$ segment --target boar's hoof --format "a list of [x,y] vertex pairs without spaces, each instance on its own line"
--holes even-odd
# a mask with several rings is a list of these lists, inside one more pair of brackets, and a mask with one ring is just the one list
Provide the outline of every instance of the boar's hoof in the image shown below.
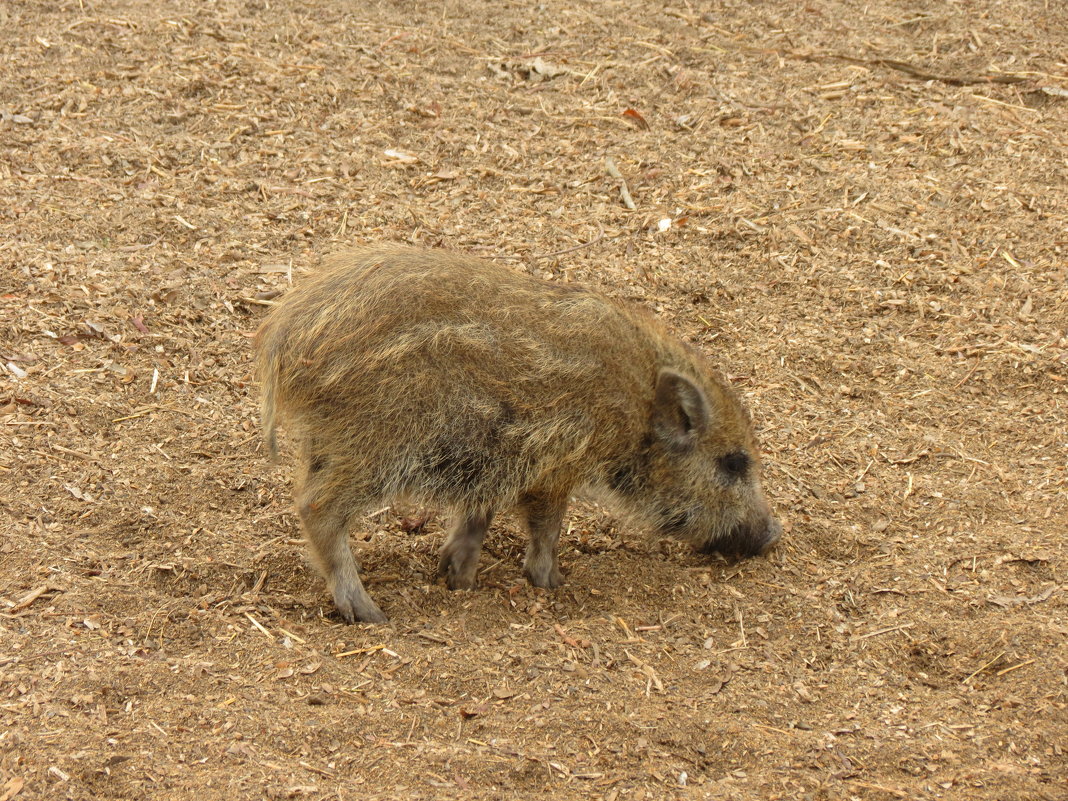
[[476,585],[474,571],[467,573],[459,573],[453,569],[452,565],[448,565],[439,571],[439,577],[445,578],[447,586],[451,590],[473,590]]
[[555,589],[563,585],[565,582],[564,574],[556,567],[540,570],[526,569],[526,574],[530,583],[534,586],[550,589]]
[[466,565],[463,559],[446,545],[442,550],[439,560],[437,577],[445,579],[449,590],[473,590],[476,585],[477,562],[468,558]]
[[348,623],[361,622],[379,624],[388,622],[388,618],[374,602],[366,592],[363,586],[346,588],[337,588],[334,592],[334,598],[336,606],[343,619]]

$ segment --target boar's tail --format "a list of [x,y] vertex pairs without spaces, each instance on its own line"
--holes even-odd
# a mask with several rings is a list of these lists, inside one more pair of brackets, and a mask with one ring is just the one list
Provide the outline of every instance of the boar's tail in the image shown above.
[[278,371],[277,356],[274,352],[274,343],[270,341],[270,332],[265,324],[257,333],[255,340],[256,350],[256,377],[260,384],[260,421],[261,427],[270,458],[275,461],[278,457],[277,434],[277,397]]
[[264,439],[270,457],[273,462],[278,459],[276,408],[274,387],[272,381],[264,384],[261,390],[261,426],[263,431]]

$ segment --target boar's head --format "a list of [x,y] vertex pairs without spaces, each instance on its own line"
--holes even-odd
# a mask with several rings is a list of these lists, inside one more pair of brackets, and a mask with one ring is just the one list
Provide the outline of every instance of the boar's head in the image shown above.
[[650,432],[645,441],[640,467],[630,478],[630,486],[621,492],[639,514],[652,524],[657,532],[691,542],[698,549],[709,554],[715,552],[731,557],[745,557],[763,554],[781,538],[782,525],[773,517],[761,485],[759,452],[749,417],[737,396],[719,379],[708,374],[698,381],[672,369],[661,369],[657,377],[651,416]]

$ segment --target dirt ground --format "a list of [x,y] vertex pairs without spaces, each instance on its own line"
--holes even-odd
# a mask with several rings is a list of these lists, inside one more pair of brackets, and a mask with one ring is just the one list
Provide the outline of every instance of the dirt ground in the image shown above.
[[[1054,0],[587,3],[334,3],[321,0],[3,0],[0,16],[0,799],[838,799],[1068,799],[1068,474],[1068,10]],[[291,502],[289,464],[270,464],[259,439],[250,338],[273,300],[338,245],[387,239],[478,253],[559,282],[580,281],[650,308],[719,365],[751,405],[766,453],[765,484],[787,532],[770,557],[731,565],[646,536],[588,502],[573,508],[561,553],[568,584],[554,593],[528,587],[519,571],[524,539],[507,517],[488,540],[478,591],[451,593],[433,578],[443,521],[430,510],[376,509],[353,533],[370,591],[391,618],[391,626],[343,625],[306,560]]]

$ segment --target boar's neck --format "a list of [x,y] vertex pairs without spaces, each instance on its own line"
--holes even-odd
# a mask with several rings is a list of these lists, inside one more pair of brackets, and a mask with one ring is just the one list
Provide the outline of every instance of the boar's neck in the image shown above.
[[602,384],[598,389],[596,403],[602,406],[606,399],[613,398],[617,413],[601,417],[601,452],[598,459],[599,473],[594,482],[625,498],[635,498],[644,492],[653,440],[652,408],[659,371],[668,368],[702,379],[703,372],[700,353],[673,337],[656,318],[643,309],[627,305],[617,304],[625,323],[607,332],[593,334],[606,356]]
[[630,498],[642,492],[644,485],[644,478],[648,471],[649,448],[652,440],[651,432],[643,435],[641,439],[626,453],[619,455],[616,461],[609,464],[605,482],[609,489],[624,498]]

